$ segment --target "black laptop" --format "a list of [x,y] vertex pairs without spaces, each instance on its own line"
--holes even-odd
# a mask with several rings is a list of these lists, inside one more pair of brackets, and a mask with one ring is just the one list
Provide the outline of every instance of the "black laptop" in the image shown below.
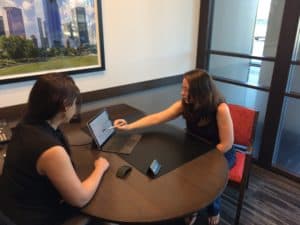
[[108,112],[104,109],[95,116],[90,120],[88,121],[87,126],[95,144],[97,147],[97,149],[109,152],[114,152],[119,153],[130,154],[133,149],[140,139],[142,135],[138,134],[133,134],[126,132],[117,132],[111,120],[110,120]]

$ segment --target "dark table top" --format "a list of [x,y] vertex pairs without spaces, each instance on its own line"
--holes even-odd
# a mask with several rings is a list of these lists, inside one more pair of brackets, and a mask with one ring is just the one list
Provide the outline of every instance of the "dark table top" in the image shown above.
[[[131,223],[144,223],[164,221],[182,217],[205,207],[215,199],[222,192],[226,185],[228,173],[227,163],[222,153],[213,148],[197,157],[184,163],[181,165],[154,179],[147,176],[141,170],[134,167],[129,175],[126,179],[120,179],[116,177],[117,169],[123,164],[131,165],[118,154],[99,151],[94,149],[88,144],[92,139],[80,129],[95,112],[82,113],[82,119],[81,124],[75,123],[67,125],[64,129],[72,145],[72,158],[78,171],[78,175],[82,179],[86,178],[93,169],[93,162],[96,157],[103,156],[110,162],[110,168],[106,173],[94,197],[88,205],[82,209],[83,212],[94,217],[111,221]],[[170,142],[170,146],[174,147],[174,142],[182,137],[183,142],[176,143],[176,148],[183,148],[189,155],[189,150],[184,148],[190,145],[189,140],[184,138],[185,132],[169,125],[162,125],[163,131],[170,130],[170,135],[166,137],[160,133],[160,129],[154,129],[151,133],[151,147],[147,138],[147,135],[143,135],[135,150],[145,148],[154,149],[162,146],[157,146],[160,142],[153,141],[153,138],[159,140],[164,139],[164,142]],[[144,115],[141,111],[127,105],[122,104],[106,107],[112,119],[125,117],[128,121],[132,121]],[[193,142],[192,145],[197,147],[197,143]],[[204,144],[199,142],[199,147]]]

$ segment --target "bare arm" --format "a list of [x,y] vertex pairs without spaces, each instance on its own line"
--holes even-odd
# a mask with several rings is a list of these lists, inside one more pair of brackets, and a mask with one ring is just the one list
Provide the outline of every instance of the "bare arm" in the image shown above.
[[170,106],[166,109],[160,112],[148,115],[136,121],[129,124],[127,124],[127,121],[123,119],[118,119],[114,121],[114,126],[119,129],[122,130],[132,130],[134,129],[147,127],[163,123],[171,120],[176,118],[177,117],[181,114],[183,109],[181,101],[179,100]]
[[103,175],[108,168],[109,164],[106,159],[99,157],[94,163],[95,167],[91,174],[82,183],[76,173],[73,167],[69,156],[64,149],[60,146],[54,146],[45,151],[39,158],[37,162],[37,171],[42,175],[46,175],[61,195],[64,200],[71,205],[78,207],[83,207],[87,203],[88,203],[93,196],[100,182]]
[[217,111],[217,124],[218,126],[220,143],[217,144],[217,149],[224,153],[231,149],[234,140],[233,127],[232,119],[230,113],[228,106],[224,103],[223,103],[219,105]]

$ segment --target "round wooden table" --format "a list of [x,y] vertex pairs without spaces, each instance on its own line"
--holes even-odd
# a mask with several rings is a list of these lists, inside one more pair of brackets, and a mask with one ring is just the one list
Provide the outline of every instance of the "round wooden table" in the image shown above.
[[[106,158],[110,164],[110,168],[106,173],[94,197],[88,205],[82,209],[82,212],[96,218],[102,219],[115,222],[138,223],[148,223],[165,221],[183,217],[204,208],[212,202],[217,196],[221,194],[227,184],[228,174],[228,167],[227,162],[222,153],[215,149],[213,149],[191,160],[163,175],[154,179],[147,176],[139,170],[133,167],[131,173],[124,179],[120,179],[116,177],[117,169],[124,164],[131,165],[117,154],[98,151],[91,149],[90,145],[72,147],[72,157],[81,179],[87,177],[93,168],[93,160],[100,155]],[[138,110],[126,105],[120,105],[109,108],[111,117],[118,118],[122,115],[138,113]],[[75,135],[76,129],[73,128],[66,132],[72,141],[79,140],[83,143],[88,141],[88,137],[83,136],[83,133]],[[181,132],[184,136],[184,131],[178,131],[175,133]],[[143,145],[143,137],[140,144]],[[155,144],[150,148],[155,148]],[[157,138],[161,138],[159,134]]]

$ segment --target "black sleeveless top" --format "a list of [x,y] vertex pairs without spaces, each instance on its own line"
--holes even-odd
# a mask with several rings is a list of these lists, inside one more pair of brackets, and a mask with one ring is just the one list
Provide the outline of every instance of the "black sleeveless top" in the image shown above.
[[188,131],[192,133],[205,139],[215,145],[216,145],[220,142],[219,138],[219,134],[216,116],[217,112],[216,110],[211,111],[207,112],[203,112],[202,110],[196,110],[191,113],[187,114],[188,113],[183,113],[183,117],[185,118],[186,122],[186,127]]
[[[209,110],[205,112],[206,111],[198,110],[193,111],[190,113],[184,112],[183,115],[186,121],[186,125],[187,131],[203,138],[210,142],[211,144],[216,145],[220,142],[219,135],[219,133],[217,121],[217,109],[213,109],[215,110]],[[232,168],[234,166],[236,158],[235,154],[235,150],[233,146],[231,149],[227,151],[224,155],[228,163],[229,168]],[[220,102],[219,105],[222,103],[224,102]]]
[[61,196],[47,177],[39,174],[36,169],[37,160],[44,151],[54,146],[63,146],[70,155],[70,152],[68,143],[59,129],[55,130],[46,122],[29,121],[27,120],[20,123],[13,131],[13,135],[7,149],[7,155],[5,159],[2,176],[0,178],[0,208],[2,212],[18,225],[38,225],[55,224],[55,221],[60,219],[61,215],[65,213],[64,211],[65,205],[61,203]]

